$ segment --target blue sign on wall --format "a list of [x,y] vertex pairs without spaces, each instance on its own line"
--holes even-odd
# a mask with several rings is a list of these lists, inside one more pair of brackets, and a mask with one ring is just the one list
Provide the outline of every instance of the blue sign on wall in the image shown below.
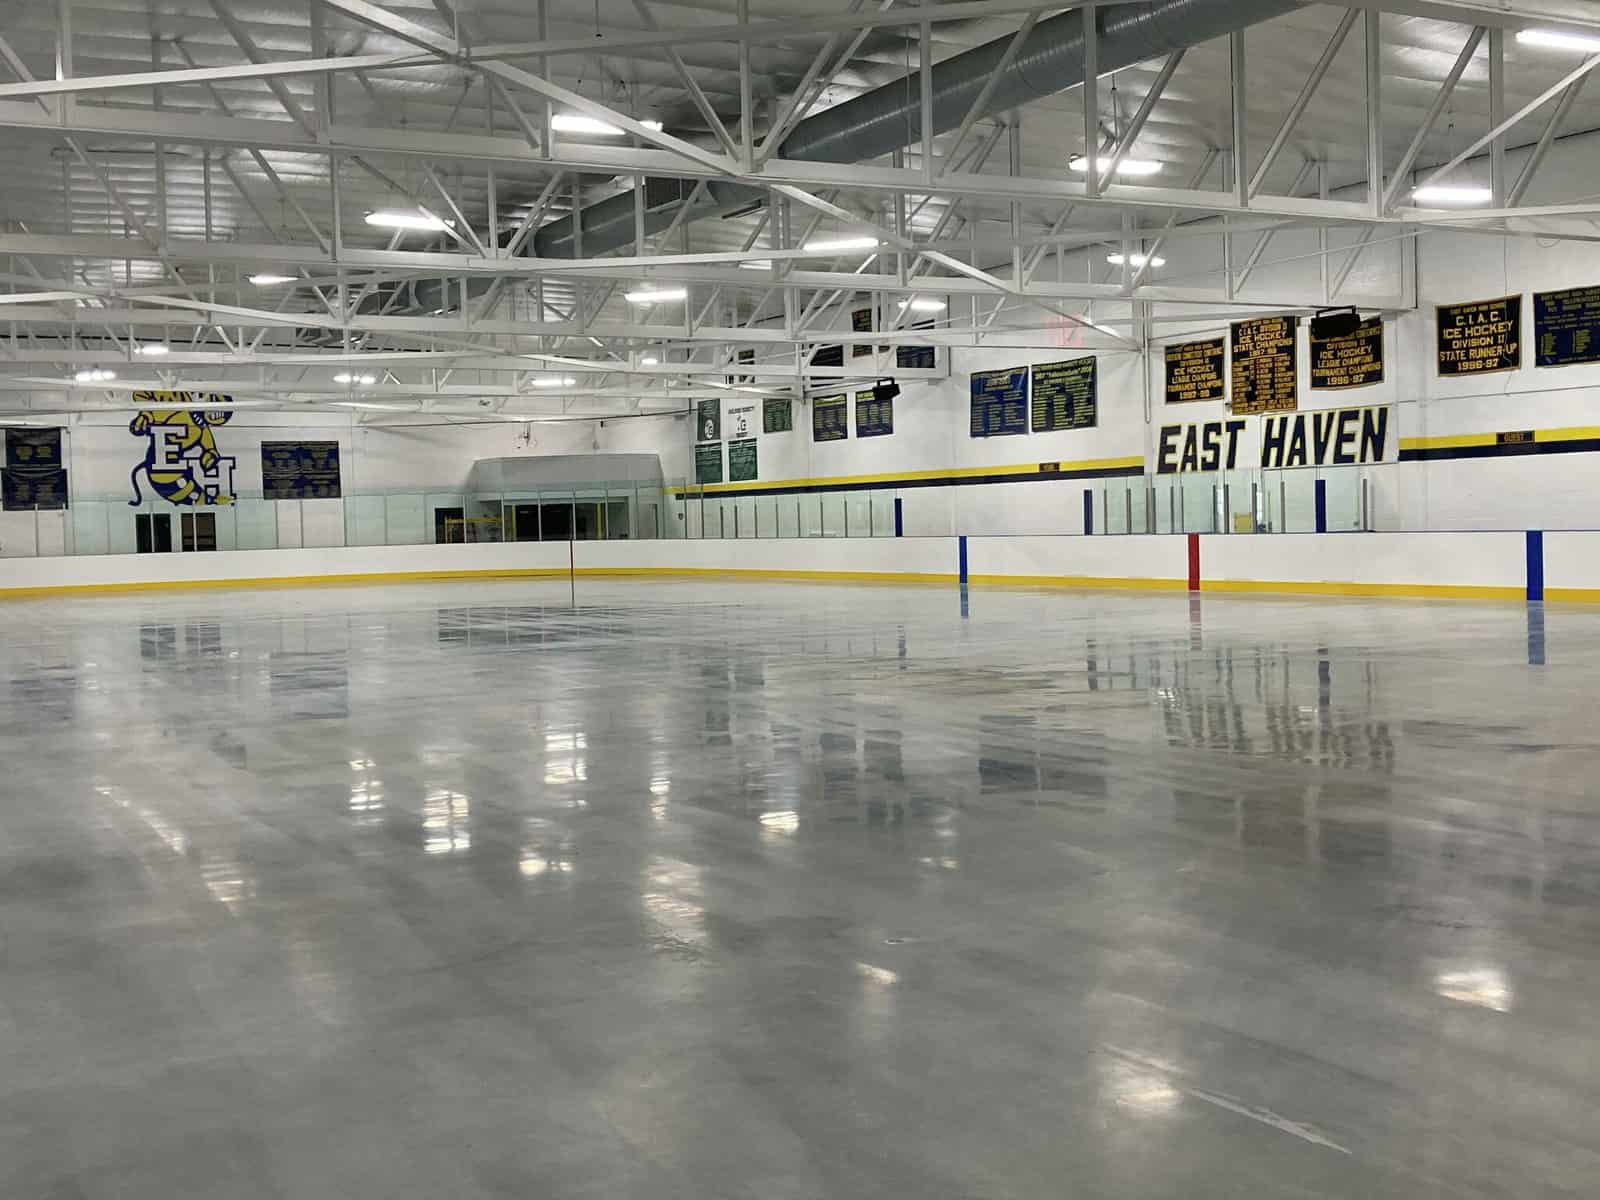
[[339,443],[330,441],[313,442],[265,442],[261,443],[263,494],[267,500],[341,498]]
[[1028,433],[1028,397],[1029,367],[1024,366],[1005,370],[972,373],[970,378],[971,398],[971,437],[983,437],[1022,434]]
[[60,428],[11,427],[4,430],[4,467],[0,471],[0,507],[7,511],[66,508],[68,503],[67,473],[62,456]]

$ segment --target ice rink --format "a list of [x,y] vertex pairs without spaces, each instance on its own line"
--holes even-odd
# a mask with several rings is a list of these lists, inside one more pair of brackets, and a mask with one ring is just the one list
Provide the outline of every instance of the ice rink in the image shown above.
[[1593,1196],[1600,1173],[1600,744],[1595,735],[1600,612],[1536,607],[906,588],[578,581],[12,601],[0,608],[0,1195],[21,1200],[626,1198]]

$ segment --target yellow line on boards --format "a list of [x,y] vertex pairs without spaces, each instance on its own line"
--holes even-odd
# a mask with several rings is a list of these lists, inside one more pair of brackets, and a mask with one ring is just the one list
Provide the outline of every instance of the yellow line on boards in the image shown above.
[[1600,589],[1584,588],[1553,588],[1547,587],[1544,594],[1546,602],[1567,603],[1579,603],[1583,604],[1600,603]]
[[1419,450],[1485,446],[1493,446],[1497,444],[1497,433],[1475,433],[1471,434],[1424,437],[1404,438],[1400,439],[1400,450]]
[[1065,576],[1034,576],[981,574],[969,576],[969,584],[987,586],[1041,588],[1124,590],[1146,590],[1181,591],[1187,588],[1187,579]]
[[664,489],[669,494],[726,494],[761,489],[853,486],[872,483],[909,482],[930,479],[948,479],[958,482],[962,479],[1004,475],[1013,475],[1032,480],[1045,480],[1084,471],[1143,468],[1144,456],[1123,457],[1060,462],[1055,471],[1041,472],[1039,463],[933,469],[848,476],[804,478],[699,485]]
[[15,587],[0,586],[0,599],[18,599],[77,594],[109,594],[153,591],[330,586],[438,581],[544,578],[568,577],[568,568],[509,569],[394,572],[304,576],[247,577],[209,580],[173,580]]
[[953,573],[826,571],[737,568],[649,567],[587,567],[576,569],[577,576],[606,577],[661,577],[818,582],[925,583],[957,583],[959,576]]
[[1304,595],[1495,600],[1525,600],[1526,588],[1479,585],[1404,584],[1310,581],[1273,581],[1213,580],[1201,579],[1201,592],[1271,593],[1289,595]]

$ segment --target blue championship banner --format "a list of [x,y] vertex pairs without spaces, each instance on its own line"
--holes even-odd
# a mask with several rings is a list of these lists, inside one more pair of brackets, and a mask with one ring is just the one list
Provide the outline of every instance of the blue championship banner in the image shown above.
[[822,442],[848,439],[849,420],[846,396],[842,395],[813,397],[812,407],[813,442]]
[[1600,286],[1534,294],[1536,361],[1538,367],[1566,366],[1600,361]]
[[263,493],[266,500],[341,498],[341,482],[339,448],[337,442],[262,442],[261,449]]
[[1029,367],[1025,366],[1003,370],[973,373],[970,377],[970,437],[984,437],[1027,434],[1028,430]]
[[67,508],[68,503],[67,472],[63,463],[60,428],[9,427],[4,430],[4,468],[0,472],[0,509],[6,511],[51,510]]
[[862,438],[888,435],[893,433],[893,398],[879,400],[874,389],[865,389],[855,393],[856,417],[856,437]]

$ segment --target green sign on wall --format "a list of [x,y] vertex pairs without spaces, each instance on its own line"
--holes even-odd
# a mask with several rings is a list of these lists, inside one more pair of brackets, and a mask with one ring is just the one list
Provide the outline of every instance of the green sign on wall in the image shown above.
[[740,482],[753,481],[758,478],[757,439],[732,440],[728,445],[728,477],[730,482]]
[[788,398],[768,398],[763,399],[763,433],[773,433],[788,432],[793,429],[792,400]]
[[723,463],[721,442],[697,445],[695,449],[696,484],[715,484],[723,482]]

